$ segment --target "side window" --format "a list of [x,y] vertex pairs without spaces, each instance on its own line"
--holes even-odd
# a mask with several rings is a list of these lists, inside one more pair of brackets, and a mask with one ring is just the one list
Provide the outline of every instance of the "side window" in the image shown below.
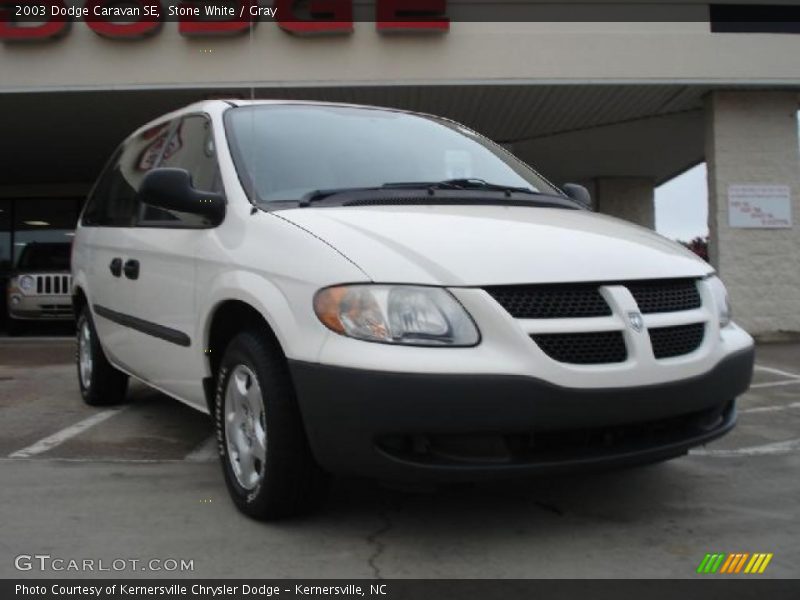
[[[222,190],[213,140],[211,124],[207,118],[201,115],[191,115],[182,119],[174,129],[158,166],[185,169],[190,173],[193,186],[199,190],[216,192]],[[201,216],[167,210],[143,204],[140,224],[144,226],[167,227],[207,227],[207,221]]]
[[140,209],[140,203],[137,196],[138,190],[144,175],[155,166],[168,149],[166,143],[172,130],[171,123],[162,123],[126,140],[111,160],[98,181],[87,203],[87,207],[84,213],[82,223],[88,226],[129,227],[133,225]]

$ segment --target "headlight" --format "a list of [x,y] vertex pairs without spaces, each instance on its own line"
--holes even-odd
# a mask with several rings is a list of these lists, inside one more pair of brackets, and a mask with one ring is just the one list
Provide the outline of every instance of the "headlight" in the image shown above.
[[314,298],[314,310],[321,322],[339,334],[366,341],[405,345],[461,347],[476,345],[480,339],[478,331],[470,316],[452,295],[445,289],[415,286],[369,285],[352,285],[326,288],[319,291]]
[[719,323],[720,327],[724,327],[731,323],[732,312],[727,291],[722,281],[716,276],[711,276],[707,280],[711,288],[719,317]]
[[35,284],[35,280],[32,276],[24,275],[18,278],[18,287],[26,292],[30,291],[34,288]]

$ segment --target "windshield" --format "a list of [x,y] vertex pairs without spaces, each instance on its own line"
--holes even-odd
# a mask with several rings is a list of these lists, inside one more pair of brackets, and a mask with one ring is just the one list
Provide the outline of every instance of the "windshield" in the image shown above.
[[28,270],[33,271],[50,270],[55,271],[68,271],[70,268],[70,243],[45,243],[31,242],[26,245],[21,254],[18,261],[17,268],[20,271]]
[[403,182],[435,182],[459,179],[477,179],[494,184],[550,194],[559,194],[550,184],[499,146],[459,125],[434,118],[381,109],[317,105],[263,105],[231,109],[226,114],[226,131],[240,178],[254,202],[299,201],[303,196],[317,190],[374,187]]

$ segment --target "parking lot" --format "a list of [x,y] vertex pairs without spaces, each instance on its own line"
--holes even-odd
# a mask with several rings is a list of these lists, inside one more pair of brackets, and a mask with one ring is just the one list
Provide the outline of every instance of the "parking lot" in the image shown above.
[[[192,573],[112,571],[103,576],[293,577],[476,578],[593,577],[697,577],[695,571],[706,552],[762,552],[775,554],[763,577],[798,577],[800,566],[800,344],[760,346],[753,389],[740,400],[739,425],[731,435],[669,463],[631,470],[430,489],[396,489],[365,481],[336,480],[326,509],[312,517],[275,524],[258,523],[239,514],[228,499],[211,440],[209,418],[135,383],[125,405],[105,410],[82,405],[73,367],[74,345],[70,339],[0,339],[0,577],[41,576],[38,571],[18,572],[13,558],[21,554],[46,554],[67,559],[193,559]],[[92,573],[63,572],[44,575],[84,577]]]

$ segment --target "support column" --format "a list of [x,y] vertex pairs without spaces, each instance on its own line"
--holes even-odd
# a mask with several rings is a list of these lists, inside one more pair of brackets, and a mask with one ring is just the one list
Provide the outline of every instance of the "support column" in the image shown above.
[[[719,91],[711,94],[706,100],[706,157],[708,170],[709,204],[710,257],[728,288],[736,321],[751,333],[763,339],[790,338],[800,335],[800,194],[800,148],[797,123],[798,97],[796,92]],[[729,210],[730,187],[744,185],[789,186],[792,228],[743,228],[731,226]]]
[[594,192],[594,202],[596,210],[601,213],[617,217],[651,229],[655,229],[654,180],[646,177],[605,177],[595,179]]

